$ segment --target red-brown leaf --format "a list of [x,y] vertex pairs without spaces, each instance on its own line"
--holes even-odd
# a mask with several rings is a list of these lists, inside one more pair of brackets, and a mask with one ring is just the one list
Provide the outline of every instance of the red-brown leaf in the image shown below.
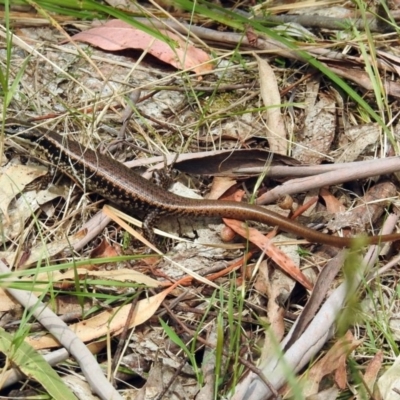
[[197,48],[183,40],[179,36],[167,31],[161,31],[162,34],[172,39],[176,44],[175,48],[171,48],[168,44],[159,40],[144,32],[139,30],[124,22],[119,20],[111,20],[101,26],[97,27],[78,33],[72,37],[74,40],[88,43],[104,50],[113,51],[123,50],[129,48],[147,50],[149,53],[163,61],[170,64],[179,69],[187,69],[192,68],[197,73],[211,70],[213,68],[211,64],[209,55],[202,50]]

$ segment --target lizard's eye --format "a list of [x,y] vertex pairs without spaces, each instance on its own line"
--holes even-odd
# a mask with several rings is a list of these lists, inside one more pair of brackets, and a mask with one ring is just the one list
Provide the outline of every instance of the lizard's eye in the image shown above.
[[6,126],[6,130],[10,133],[17,133],[25,129],[23,126],[16,124],[11,124]]

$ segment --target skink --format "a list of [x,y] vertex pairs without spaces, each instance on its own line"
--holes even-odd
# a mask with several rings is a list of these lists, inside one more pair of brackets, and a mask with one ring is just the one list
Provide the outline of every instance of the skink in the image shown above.
[[[64,173],[80,184],[83,188],[94,192],[125,209],[133,211],[142,211],[148,213],[144,222],[145,228],[151,231],[156,220],[163,215],[176,215],[196,217],[220,217],[261,222],[268,225],[277,226],[283,231],[295,234],[311,242],[331,245],[339,248],[350,247],[355,244],[356,238],[346,238],[333,236],[319,232],[304,226],[279,214],[259,206],[230,201],[204,200],[185,198],[167,191],[163,190],[112,158],[89,149],[52,131],[48,131],[17,120],[7,120],[5,126],[5,133],[11,135],[15,134],[37,145],[46,158]],[[370,236],[363,238],[364,243],[371,244],[400,240],[400,233],[380,236]]]

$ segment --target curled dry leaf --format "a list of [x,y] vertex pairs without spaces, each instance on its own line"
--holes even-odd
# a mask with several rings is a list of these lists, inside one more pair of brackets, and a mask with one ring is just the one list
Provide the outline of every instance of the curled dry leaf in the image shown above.
[[[226,151],[224,150],[219,150],[186,154],[180,155],[173,166],[180,171],[188,174],[201,175],[226,176],[255,176],[260,173],[248,172],[251,168],[258,169],[263,169],[267,166],[274,166],[278,165],[291,166],[301,164],[298,161],[290,157],[259,149],[238,149]],[[237,172],[244,169],[247,169],[246,174]],[[164,160],[160,165],[160,168],[164,168]]]
[[208,71],[213,69],[209,55],[201,49],[196,48],[171,32],[161,30],[160,32],[171,39],[175,43],[173,48],[166,43],[161,41],[142,31],[137,29],[125,22],[118,20],[111,20],[101,26],[97,27],[78,33],[72,37],[74,40],[84,42],[108,51],[118,51],[130,48],[146,50],[152,55],[164,62],[170,64],[179,69],[193,69],[197,74]]
[[90,257],[93,258],[102,258],[115,257],[119,255],[119,254],[115,247],[111,246],[107,240],[103,239],[98,246],[91,251]]
[[237,181],[233,179],[231,179],[227,177],[215,177],[213,180],[212,186],[210,192],[208,196],[209,199],[218,199],[232,187],[237,183]]
[[321,188],[319,195],[322,197],[325,203],[326,207],[328,213],[334,213],[345,212],[346,210],[345,206],[328,190],[325,188]]
[[325,355],[325,356],[318,361],[313,366],[308,372],[304,380],[304,389],[303,396],[309,396],[318,392],[319,386],[322,380],[326,375],[331,374],[341,367],[341,364],[345,362],[347,355],[361,344],[363,340],[356,340],[350,332],[347,332],[343,337],[339,339]]
[[46,174],[48,168],[37,166],[27,166],[19,164],[20,165],[11,165],[4,170],[0,177],[0,186],[2,189],[0,195],[0,210],[6,217],[9,204],[15,197],[21,193],[26,186],[37,178]]
[[14,202],[12,202],[8,208],[8,218],[9,224],[7,225],[3,222],[3,227],[2,235],[0,235],[0,243],[2,243],[4,239],[13,239],[20,235],[26,221],[31,218],[33,214],[40,207],[45,203],[47,203],[56,198],[61,196],[60,191],[53,191],[54,187],[44,190],[38,192],[33,190],[26,192]]
[[359,126],[355,126],[346,128],[344,134],[341,138],[340,148],[338,151],[339,155],[334,162],[338,163],[343,163],[356,161],[358,157],[362,154],[367,147],[379,143],[379,139],[381,134],[381,128],[376,124],[366,124]]

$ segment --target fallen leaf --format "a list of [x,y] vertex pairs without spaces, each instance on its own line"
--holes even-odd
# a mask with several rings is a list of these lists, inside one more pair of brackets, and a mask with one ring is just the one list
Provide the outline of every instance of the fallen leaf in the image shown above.
[[288,146],[287,134],[281,111],[281,100],[277,81],[274,72],[267,61],[255,55],[258,63],[260,84],[260,93],[265,107],[268,107],[265,112],[267,131],[267,137],[270,149],[273,152],[284,155],[287,153],[287,144]]
[[185,154],[178,158],[173,167],[188,174],[197,175],[230,176],[228,177],[247,176],[258,176],[259,174],[253,171],[240,174],[236,171],[244,169],[248,170],[264,168],[267,164],[272,166],[281,165],[299,165],[300,163],[294,159],[286,156],[259,149],[238,149],[226,151],[214,151]]
[[72,37],[74,40],[84,42],[108,51],[118,51],[130,48],[146,50],[152,55],[164,62],[170,64],[179,69],[191,69],[198,74],[204,72],[212,70],[213,68],[208,54],[202,50],[196,48],[178,36],[168,31],[160,31],[163,35],[167,36],[174,41],[175,47],[173,48],[166,43],[161,41],[142,31],[133,27],[127,23],[119,20],[111,20],[101,26],[97,27],[78,33]]
[[342,355],[339,359],[337,368],[335,371],[335,382],[339,389],[344,390],[346,387],[348,383],[347,378],[346,363],[347,355]]
[[107,240],[103,239],[97,247],[92,250],[90,254],[90,258],[109,258],[114,257],[119,255],[118,251],[114,247],[109,244]]
[[24,190],[27,185],[39,177],[45,175],[47,172],[47,168],[38,166],[34,167],[19,164],[7,166],[0,177],[0,186],[2,189],[0,193],[0,211],[7,216],[8,207],[11,201]]
[[342,153],[337,157],[335,157],[335,163],[343,163],[355,161],[364,151],[369,146],[379,143],[381,132],[381,127],[376,124],[369,124],[359,125],[348,128],[346,128],[344,134],[341,139],[341,146],[338,150]]
[[326,95],[319,93],[319,101],[310,110],[304,122],[304,130],[298,135],[300,146],[295,146],[291,155],[304,164],[320,164],[322,160],[326,160],[326,154],[330,151],[332,143],[335,137],[337,126],[337,117],[336,113],[337,107],[335,100],[332,96]]
[[[375,355],[372,360],[369,361],[363,377],[363,381],[370,391],[373,392],[374,386],[376,382],[378,375],[381,371],[384,357],[383,351],[379,350]],[[365,389],[364,385],[361,385],[359,389],[359,393],[357,394],[356,399],[362,400],[368,397],[368,395]]]
[[210,199],[218,199],[225,193],[233,186],[237,183],[237,181],[228,177],[220,177],[216,176],[213,180],[211,189],[207,198]]
[[[121,333],[126,323],[127,318],[131,308],[130,304],[120,307],[116,307],[109,311],[105,311],[91,318],[69,326],[83,342],[87,342],[109,334],[113,336]],[[137,304],[132,318],[129,324],[129,329],[141,324],[153,316],[166,296],[171,292],[172,287],[156,295],[140,300]],[[39,337],[28,337],[24,340],[36,350],[46,348],[60,347],[59,342],[50,335]]]
[[31,219],[34,212],[41,207],[43,211],[43,202],[48,202],[56,198],[61,196],[60,191],[62,190],[54,191],[54,187],[37,192],[36,190],[26,192],[14,202],[12,202],[8,208],[8,216],[9,224],[7,225],[3,223],[2,235],[0,235],[0,243],[13,239],[19,235],[20,235],[26,220]]
[[346,207],[328,190],[324,188],[321,188],[320,192],[320,196],[323,198],[326,205],[327,211],[329,213],[335,213],[344,212],[346,211]]
[[77,315],[81,315],[89,311],[93,305],[92,299],[87,298],[83,300],[75,295],[65,294],[59,294],[54,300],[52,304],[52,308],[56,313],[57,315],[62,316],[67,314],[71,315],[73,314]]
[[307,373],[305,377],[307,381],[304,385],[303,397],[306,397],[318,393],[319,385],[323,377],[335,371],[342,366],[346,359],[346,356],[349,354],[362,343],[362,340],[355,340],[351,332],[347,332],[345,336],[339,339],[328,351],[323,358],[316,362],[313,366]]

